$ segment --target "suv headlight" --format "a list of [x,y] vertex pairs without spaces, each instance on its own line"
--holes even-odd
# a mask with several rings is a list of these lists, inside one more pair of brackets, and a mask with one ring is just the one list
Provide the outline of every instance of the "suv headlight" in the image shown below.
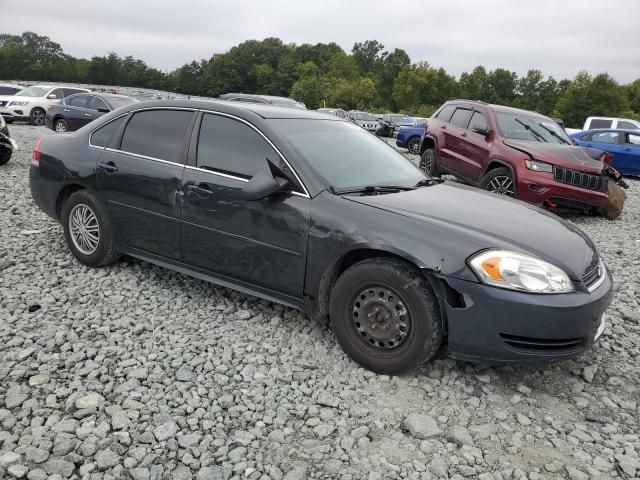
[[573,283],[564,271],[549,263],[531,256],[504,250],[489,250],[480,253],[470,258],[469,264],[483,283],[497,287],[535,293],[568,293],[574,291]]
[[8,106],[24,106],[28,104],[30,102],[26,101],[13,101],[9,103]]
[[533,160],[525,160],[525,165],[527,169],[538,172],[545,172],[552,173],[553,169],[552,165],[544,162]]

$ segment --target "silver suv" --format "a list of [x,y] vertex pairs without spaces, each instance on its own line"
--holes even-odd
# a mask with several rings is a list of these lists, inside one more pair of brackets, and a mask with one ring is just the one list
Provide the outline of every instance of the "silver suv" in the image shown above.
[[378,119],[372,114],[367,112],[357,111],[350,111],[347,118],[358,125],[367,130],[371,132],[375,132],[379,126]]

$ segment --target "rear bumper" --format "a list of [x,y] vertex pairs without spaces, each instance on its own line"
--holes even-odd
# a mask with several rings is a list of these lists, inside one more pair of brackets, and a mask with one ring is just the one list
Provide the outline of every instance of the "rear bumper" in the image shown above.
[[554,178],[552,173],[542,173],[521,169],[517,174],[517,180],[518,198],[527,202],[549,207],[555,206],[580,210],[586,210],[596,208],[606,208],[608,204],[608,193],[590,190],[563,183],[557,182]]
[[611,302],[613,280],[607,269],[603,283],[591,293],[578,292],[553,295],[531,294],[491,287],[478,283],[449,278],[445,279],[449,286],[463,295],[465,307],[455,308],[445,303],[448,329],[448,351],[455,358],[503,363],[514,362],[521,363],[563,360],[579,354],[592,346],[602,332],[605,312]]
[[31,164],[30,171],[30,187],[31,195],[34,201],[39,208],[55,220],[59,220],[56,209],[57,203],[57,189],[52,185],[48,185],[40,176],[40,168]]

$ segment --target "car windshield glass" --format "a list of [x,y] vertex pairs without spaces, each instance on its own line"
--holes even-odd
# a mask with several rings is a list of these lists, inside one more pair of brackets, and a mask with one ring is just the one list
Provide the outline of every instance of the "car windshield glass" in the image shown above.
[[126,97],[107,97],[107,102],[111,105],[113,109],[116,109],[130,104],[136,102],[136,100],[132,98]]
[[530,116],[521,114],[498,112],[496,116],[498,127],[500,134],[503,138],[530,141],[534,141],[565,144],[571,145],[572,143],[562,128],[555,122],[550,119],[544,117]]
[[390,115],[390,121],[398,125],[405,126],[409,126],[414,124],[415,122],[413,118],[408,116],[400,115]]
[[356,120],[372,121],[376,121],[377,119],[372,115],[368,113],[360,113],[356,114]]
[[410,187],[427,178],[421,171],[402,155],[386,143],[353,123],[327,120],[308,120],[274,119],[270,122],[292,145],[297,151],[330,186],[337,190],[343,190],[366,186],[387,185],[394,185]]
[[17,93],[16,96],[33,97],[40,97],[45,95],[49,90],[48,88],[33,86],[22,90]]

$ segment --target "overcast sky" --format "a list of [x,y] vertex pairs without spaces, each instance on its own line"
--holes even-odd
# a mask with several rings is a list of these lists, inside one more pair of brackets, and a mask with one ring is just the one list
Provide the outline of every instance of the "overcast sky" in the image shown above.
[[211,54],[222,52],[245,40],[275,36],[288,43],[336,42],[349,52],[355,42],[374,38],[384,44],[386,49],[401,48],[407,51],[413,62],[424,60],[457,76],[479,64],[491,68],[504,67],[522,74],[530,68],[538,68],[557,79],[574,77],[577,72],[584,69],[592,73],[608,72],[619,81],[625,83],[640,78],[640,0],[447,0],[443,1],[399,0],[263,0],[107,0],[0,0],[2,16],[0,32],[16,34],[28,31],[46,35],[61,45],[71,55],[88,58],[113,51],[122,56],[132,55],[155,67],[168,71],[195,59],[210,58]]

